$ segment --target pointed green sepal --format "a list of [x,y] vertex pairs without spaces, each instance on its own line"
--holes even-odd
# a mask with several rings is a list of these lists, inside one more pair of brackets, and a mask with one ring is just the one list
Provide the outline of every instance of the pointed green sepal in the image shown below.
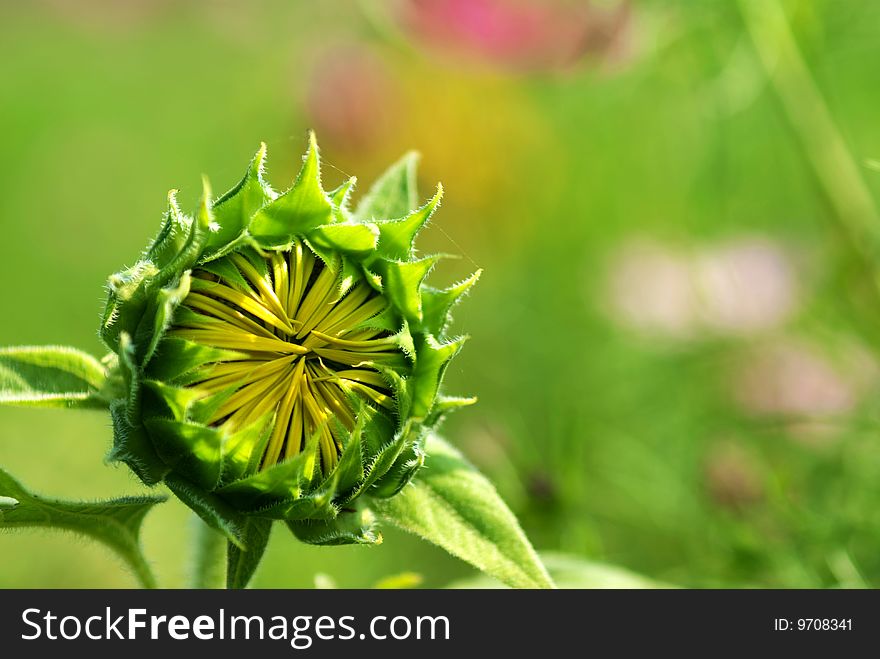
[[336,484],[335,489],[343,496],[363,481],[365,475],[364,466],[363,445],[362,445],[365,426],[371,421],[376,411],[361,402],[357,416],[356,426],[347,437],[339,462],[328,480],[333,479]]
[[169,286],[160,289],[154,297],[148,303],[141,321],[138,325],[134,335],[135,357],[136,362],[142,366],[149,362],[172,319],[176,308],[180,305],[189,292],[190,288],[190,276],[188,272],[184,272],[178,281]]
[[426,456],[423,448],[424,440],[424,435],[407,446],[384,475],[377,480],[370,491],[370,495],[377,498],[388,498],[396,495],[408,484],[425,463]]
[[166,335],[158,344],[153,357],[146,366],[144,370],[146,376],[158,380],[174,382],[198,368],[210,364],[244,358],[243,354],[235,351],[217,348]]
[[411,412],[414,418],[424,419],[430,412],[440,387],[446,369],[450,361],[461,349],[463,345],[469,337],[464,336],[447,343],[439,343],[433,336],[429,335],[417,339],[417,348],[418,359],[411,382],[412,407]]
[[289,503],[296,500],[302,491],[301,485],[305,479],[305,470],[309,468],[309,456],[299,454],[290,460],[280,463],[224,486],[218,490],[218,494],[228,500],[233,501],[238,509],[250,512],[255,512],[282,503]]
[[334,251],[345,254],[363,254],[368,253],[375,249],[379,236],[379,230],[375,224],[369,223],[338,223],[317,227],[308,234],[310,243],[318,249]]
[[476,404],[478,401],[477,397],[461,397],[447,396],[439,395],[431,411],[426,419],[425,424],[431,427],[436,427],[446,415],[459,409]]
[[153,380],[144,380],[144,405],[149,406],[151,411],[160,416],[169,417],[178,421],[189,421],[189,410],[194,403],[204,397],[202,393],[195,389],[171,385],[161,381]]
[[249,227],[250,234],[265,248],[289,244],[295,236],[304,234],[319,226],[331,223],[333,206],[321,186],[320,177],[320,164],[317,145],[314,134],[310,132],[309,141],[309,148],[298,176],[293,186],[286,192],[264,206],[255,214]]
[[172,189],[167,193],[168,208],[163,217],[163,224],[159,233],[145,253],[145,258],[160,268],[168,264],[181,249],[185,241],[188,228],[188,221],[180,209],[177,200],[178,190]]
[[186,270],[192,267],[198,260],[202,254],[209,235],[210,227],[212,223],[212,214],[210,208],[210,187],[206,178],[203,178],[203,191],[195,218],[182,217],[180,221],[188,226],[188,232],[185,240],[179,251],[166,263],[160,267],[157,273],[147,281],[147,290],[151,293],[164,286],[170,281],[179,277]]
[[436,336],[443,336],[449,323],[451,309],[468,293],[471,288],[479,279],[483,269],[479,269],[466,279],[445,289],[436,289],[423,285],[421,293],[423,316],[423,327],[430,333]]
[[331,482],[327,487],[302,497],[291,503],[274,506],[259,512],[259,514],[286,521],[295,521],[307,519],[334,519],[338,514],[338,507],[334,504],[335,490],[335,482]]
[[127,465],[143,483],[149,486],[155,485],[163,480],[170,470],[168,466],[160,459],[143,427],[130,422],[126,411],[127,401],[121,399],[114,402],[110,408],[114,436],[112,448],[105,459],[110,463],[121,462]]
[[221,481],[224,485],[232,483],[257,472],[262,454],[271,436],[274,413],[270,410],[263,417],[225,437],[222,447],[222,462]]
[[375,456],[365,469],[366,476],[357,489],[348,496],[343,502],[353,501],[362,494],[369,491],[392,467],[399,457],[411,443],[418,441],[418,435],[414,437],[412,424],[408,421],[405,426],[397,433],[392,441],[388,443],[375,453]]
[[287,523],[291,531],[300,541],[309,544],[330,546],[352,544],[381,544],[383,535],[377,531],[375,515],[367,508],[359,510],[343,511],[334,520],[313,520],[291,521]]
[[420,288],[422,283],[435,265],[444,256],[440,255],[434,255],[417,260],[404,262],[394,261],[381,261],[375,265],[382,277],[382,285],[384,294],[397,305],[406,320],[415,325],[420,325],[422,318],[422,304]]
[[177,497],[211,527],[221,532],[232,544],[241,549],[247,549],[244,534],[246,516],[239,512],[219,497],[204,490],[172,473],[165,478],[165,484]]
[[148,300],[148,285],[159,273],[158,267],[149,261],[141,261],[133,266],[108,278],[107,291],[108,300],[104,311],[100,333],[102,339],[111,350],[118,351],[119,337],[123,332],[134,335],[143,316]]
[[260,148],[252,160],[243,179],[234,187],[212,204],[214,218],[206,245],[207,255],[215,256],[226,251],[226,246],[236,241],[246,229],[255,213],[273,198],[271,190],[264,180],[262,175],[267,151],[265,143],[261,143]]
[[165,463],[171,467],[179,474],[194,484],[207,490],[215,488],[219,482],[221,469],[221,453],[222,435],[220,431],[214,428],[195,423],[183,422],[164,418],[154,417],[145,419],[145,425],[157,453]]
[[342,214],[347,222],[351,214],[349,210],[350,198],[352,193],[355,188],[357,181],[357,177],[352,176],[335,189],[327,194],[333,204]]
[[426,204],[401,219],[397,219],[378,222],[379,238],[377,252],[385,258],[393,260],[403,260],[411,258],[413,254],[413,244],[416,236],[440,205],[443,193],[442,185],[438,184],[434,197]]

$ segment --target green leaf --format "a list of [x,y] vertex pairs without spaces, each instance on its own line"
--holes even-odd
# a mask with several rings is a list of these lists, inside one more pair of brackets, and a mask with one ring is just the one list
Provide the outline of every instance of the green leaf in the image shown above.
[[356,221],[383,220],[405,217],[418,203],[416,173],[419,156],[416,152],[409,152],[387,170],[373,185],[358,205],[354,215]]
[[[81,534],[103,543],[112,549],[127,563],[143,586],[149,588],[156,587],[155,579],[142,552],[139,535],[144,517],[155,504],[163,502],[165,497],[128,497],[105,501],[91,502],[80,502],[51,499],[30,493],[8,473],[0,469],[0,530],[35,527],[43,527],[70,531]],[[3,506],[11,500],[17,502],[10,508]]]
[[269,540],[272,526],[272,520],[252,517],[248,517],[244,525],[242,537],[246,549],[242,549],[232,543],[228,543],[227,564],[227,589],[244,589],[251,579],[262,558]]
[[192,564],[190,576],[190,586],[195,589],[218,589],[224,586],[226,579],[226,568],[227,540],[222,534],[202,521],[194,512],[192,518],[192,537],[191,544],[193,551]]
[[414,478],[411,485],[390,499],[375,500],[372,505],[380,518],[433,543],[512,587],[525,588],[553,588],[554,584],[515,518],[490,482],[470,465],[459,452],[438,436],[430,435],[426,443],[426,466]]
[[0,348],[0,404],[39,407],[96,408],[107,409],[109,402],[100,392],[107,379],[106,369],[99,361],[90,355],[72,348],[55,346],[35,347],[20,347]]
[[[674,588],[674,586],[653,580],[617,566],[586,560],[578,556],[551,552],[542,552],[539,556],[559,588],[576,589],[653,589]],[[495,579],[484,575],[453,582],[446,587],[456,589],[475,589],[501,588],[505,586]]]

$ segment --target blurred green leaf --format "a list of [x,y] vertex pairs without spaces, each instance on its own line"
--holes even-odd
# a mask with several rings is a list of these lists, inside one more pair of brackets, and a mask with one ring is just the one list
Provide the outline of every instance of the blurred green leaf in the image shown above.
[[388,576],[381,579],[376,582],[373,587],[375,589],[388,589],[393,590],[417,588],[423,583],[424,579],[421,574],[413,572],[404,572],[402,573]]
[[273,520],[253,517],[248,517],[244,523],[242,538],[246,549],[240,548],[231,542],[228,543],[227,566],[227,589],[241,589],[245,588],[253,576],[261,560],[267,546],[271,531]]
[[139,536],[144,517],[155,504],[163,502],[165,497],[126,497],[107,501],[85,502],[66,501],[46,498],[29,492],[4,470],[0,469],[0,504],[12,500],[18,503],[10,509],[0,505],[0,530],[21,528],[40,527],[71,531],[101,542],[116,552],[128,565],[143,586],[149,588],[156,587],[155,579],[141,549]]
[[223,588],[225,584],[227,558],[226,554],[227,540],[223,534],[203,521],[197,514],[193,514],[192,522],[193,530],[191,543],[193,551],[192,564],[189,585],[195,589],[216,589]]
[[384,220],[402,218],[408,215],[418,204],[416,173],[419,156],[416,152],[409,152],[389,168],[373,185],[357,206],[354,216],[356,221],[371,220]]
[[[577,556],[567,554],[541,552],[540,557],[547,570],[559,588],[572,589],[646,589],[673,588],[673,586],[652,580],[619,567],[598,562],[586,560]],[[486,575],[480,575],[473,578],[456,581],[448,585],[448,588],[459,589],[471,588],[475,589],[504,588],[504,584]]]
[[431,435],[426,442],[426,467],[419,472],[409,488],[386,500],[377,500],[374,505],[380,518],[433,543],[510,586],[522,588],[553,588],[553,583],[512,513],[489,481],[467,462],[461,454],[444,440]]
[[72,348],[55,346],[35,347],[18,347],[0,348],[0,404],[35,407],[66,407],[107,408],[109,402],[100,393],[107,379],[106,368],[91,355]]

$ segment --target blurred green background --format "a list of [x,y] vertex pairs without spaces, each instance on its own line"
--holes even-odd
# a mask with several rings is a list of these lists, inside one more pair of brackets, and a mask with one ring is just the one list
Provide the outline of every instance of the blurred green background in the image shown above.
[[[494,480],[538,548],[623,567],[663,582],[694,587],[880,587],[880,433],[878,429],[880,298],[874,285],[874,200],[880,192],[879,4],[854,0],[676,1],[400,0],[396,2],[213,2],[40,0],[0,4],[0,345],[66,343],[102,355],[96,332],[106,276],[132,263],[158,227],[168,188],[179,188],[182,205],[193,208],[204,171],[218,192],[236,183],[261,140],[269,144],[270,180],[279,189],[291,182],[310,127],[319,133],[327,188],[356,173],[363,188],[390,162],[412,147],[422,152],[421,187],[426,197],[438,179],[446,188],[444,206],[424,235],[422,249],[462,254],[432,275],[440,284],[484,267],[484,278],[456,313],[456,328],[473,336],[447,377],[449,391],[479,395],[480,403],[450,419],[443,432]],[[44,495],[93,499],[144,492],[126,468],[102,465],[111,437],[109,418],[101,413],[0,409],[0,465]],[[310,587],[319,573],[346,587],[368,587],[391,573],[416,572],[432,587],[474,574],[466,565],[391,529],[380,548],[311,548],[277,529],[255,587]],[[0,534],[0,587],[131,587],[135,581],[105,548],[56,532]],[[191,521],[182,504],[168,503],[148,516],[143,542],[163,586],[186,584]]]

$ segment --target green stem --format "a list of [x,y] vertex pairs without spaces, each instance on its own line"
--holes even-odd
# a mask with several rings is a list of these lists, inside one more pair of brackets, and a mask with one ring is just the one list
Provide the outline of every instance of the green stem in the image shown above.
[[212,589],[223,588],[225,583],[226,551],[226,540],[223,535],[210,527],[198,517],[194,515],[193,526],[193,544],[194,550],[191,583],[191,587],[199,589]]
[[740,0],[740,6],[748,29],[768,78],[775,88],[780,100],[839,222],[859,256],[867,263],[875,285],[880,291],[880,221],[873,197],[862,176],[859,168],[840,133],[820,91],[817,87],[799,50],[784,12],[777,0]]

